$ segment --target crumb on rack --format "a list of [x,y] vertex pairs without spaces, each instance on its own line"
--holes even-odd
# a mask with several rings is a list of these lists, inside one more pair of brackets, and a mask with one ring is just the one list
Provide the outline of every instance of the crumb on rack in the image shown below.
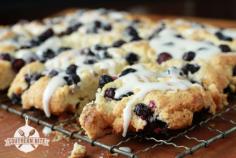
[[42,132],[45,136],[49,136],[52,132],[52,129],[46,126],[45,126],[42,131]]
[[75,144],[74,142],[73,150],[71,152],[70,156],[67,158],[84,158],[86,155],[86,147],[82,145],[81,145],[76,142]]

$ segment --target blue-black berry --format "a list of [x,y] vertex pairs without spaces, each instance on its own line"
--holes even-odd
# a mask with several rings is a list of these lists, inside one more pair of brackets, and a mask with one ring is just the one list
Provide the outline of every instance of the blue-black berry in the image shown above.
[[130,73],[136,72],[136,70],[132,68],[128,68],[124,70],[123,70],[120,75],[120,77],[126,75]]
[[191,51],[184,53],[183,58],[183,60],[188,61],[192,61],[195,57],[196,56],[195,52]]
[[140,103],[136,105],[134,109],[135,114],[138,116],[139,116],[144,120],[148,120],[148,118],[152,116],[153,113],[151,109],[146,105],[142,103]]
[[132,52],[128,54],[125,58],[129,65],[132,65],[138,62],[139,60],[139,56],[136,54]]
[[113,78],[111,76],[107,75],[102,75],[99,79],[99,87],[101,88],[106,84],[113,81]]
[[76,74],[77,66],[78,65],[72,64],[71,65],[67,67],[66,72],[68,74]]

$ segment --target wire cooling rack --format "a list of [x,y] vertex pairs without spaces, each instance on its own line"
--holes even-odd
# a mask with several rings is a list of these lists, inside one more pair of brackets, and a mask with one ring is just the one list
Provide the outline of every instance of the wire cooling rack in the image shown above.
[[[93,146],[97,146],[105,149],[109,151],[114,154],[115,153],[120,154],[127,157],[133,158],[137,158],[141,154],[148,152],[162,146],[170,146],[177,150],[182,150],[175,157],[181,158],[192,154],[200,149],[208,146],[215,141],[225,137],[236,130],[236,121],[232,118],[227,116],[235,116],[236,112],[236,105],[230,106],[224,110],[199,122],[195,124],[189,128],[178,132],[173,135],[168,137],[165,139],[160,139],[156,137],[144,137],[137,135],[132,135],[125,138],[115,144],[111,145],[106,144],[101,142],[97,140],[90,140],[87,136],[83,134],[83,129],[75,130],[70,130],[66,129],[62,126],[57,123],[53,123],[51,121],[33,114],[32,115],[32,111],[25,111],[18,107],[11,106],[4,104],[0,104],[0,108],[14,114],[18,115],[22,117],[28,117],[28,119],[40,125],[42,125],[52,129],[53,130],[60,132],[67,136],[71,138],[79,139],[86,142],[91,144]],[[128,142],[137,140],[141,138],[145,141],[153,142],[141,149],[134,151],[128,151],[119,147]],[[201,138],[191,133],[198,129],[213,133],[210,137],[205,138]],[[194,145],[184,144],[177,143],[177,139],[186,140],[185,142],[193,142]],[[221,124],[228,124],[227,128],[218,127],[219,123],[211,123],[217,120],[220,120]]]

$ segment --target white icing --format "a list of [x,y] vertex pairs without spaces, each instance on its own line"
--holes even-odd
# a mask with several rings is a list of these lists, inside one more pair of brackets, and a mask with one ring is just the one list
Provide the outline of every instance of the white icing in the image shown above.
[[103,60],[95,64],[95,66],[97,66],[101,69],[108,70],[108,74],[111,75],[115,75],[116,74],[116,70],[117,62],[115,60],[111,59],[105,59],[107,60]]
[[60,39],[57,37],[53,37],[51,38],[50,38],[47,40],[37,48],[37,52],[35,53],[39,56],[42,56],[43,55],[43,51],[44,52],[48,49],[50,49],[55,51],[59,48],[60,48],[62,44]]
[[155,49],[156,53],[159,54],[163,52],[166,52],[172,55],[172,57],[178,59],[182,59],[184,53],[188,52],[189,51],[194,51],[196,54],[195,60],[202,59],[206,60],[210,58],[214,55],[221,52],[221,51],[218,47],[207,42],[201,41],[195,41],[188,39],[184,39],[175,37],[176,33],[174,30],[168,29],[166,29],[160,32],[159,36],[158,36],[150,41],[150,44],[153,49]]
[[234,29],[225,29],[222,31],[224,35],[231,37],[235,39],[236,39],[236,30]]
[[48,84],[44,91],[43,96],[43,109],[47,117],[50,117],[51,114],[50,113],[49,103],[51,98],[58,87],[62,86],[66,84],[66,82],[63,78],[63,76],[59,74],[59,75],[56,76],[51,79]]
[[23,49],[19,50],[16,54],[16,57],[19,58],[25,59],[24,60],[29,62],[31,59],[35,59],[38,57],[28,49]]
[[78,51],[74,50],[68,50],[70,51],[66,51],[60,54],[52,59],[48,60],[45,64],[46,68],[49,69],[60,69],[65,70],[72,62],[73,61],[79,58],[83,58],[81,56],[77,56]]

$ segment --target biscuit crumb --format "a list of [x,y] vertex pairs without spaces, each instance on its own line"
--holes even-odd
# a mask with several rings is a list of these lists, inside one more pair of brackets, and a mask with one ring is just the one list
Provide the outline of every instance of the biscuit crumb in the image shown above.
[[76,142],[75,144],[74,142],[73,150],[71,152],[70,156],[67,158],[84,158],[86,155],[86,147],[82,145],[81,145]]

